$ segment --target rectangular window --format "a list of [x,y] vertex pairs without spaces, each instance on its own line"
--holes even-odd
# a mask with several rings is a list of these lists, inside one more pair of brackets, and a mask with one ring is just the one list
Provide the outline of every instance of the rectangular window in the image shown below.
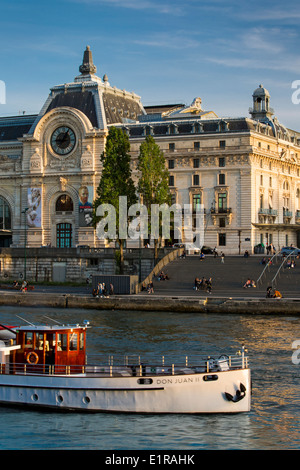
[[27,348],[33,348],[33,332],[26,332],[25,335],[25,342],[24,347]]
[[219,227],[225,227],[226,223],[225,225],[225,218],[224,217],[220,217],[219,220]]
[[61,224],[57,224],[57,247],[60,248],[70,248],[72,245],[72,225],[68,223],[59,223]]
[[175,143],[169,143],[169,151],[174,151],[175,149]]
[[219,148],[225,148],[226,146],[226,141],[225,140],[221,140],[220,142],[219,140]]
[[219,242],[219,246],[226,246],[226,234],[224,233],[219,233],[218,236]]
[[79,347],[79,349],[82,350],[84,349],[84,334],[82,331],[80,334]]
[[66,351],[67,349],[67,334],[57,334],[57,350],[60,351]]
[[201,194],[197,194],[193,195],[193,212],[197,212],[195,211],[200,210],[201,202]]
[[224,157],[220,157],[219,160],[219,167],[225,167],[225,158]]
[[44,344],[44,334],[42,333],[36,333],[36,349],[43,350]]
[[260,209],[263,209],[263,196],[261,193],[260,198]]
[[196,151],[200,149],[200,142],[194,142],[194,150]]
[[175,176],[171,175],[169,177],[169,186],[174,186],[174,177]]
[[194,176],[193,174],[193,186],[198,186],[199,184],[199,175],[195,174]]
[[219,193],[218,196],[218,211],[221,212],[226,212],[227,208],[227,194],[225,193]]
[[221,185],[225,184],[225,174],[219,174],[219,185]]
[[45,351],[53,351],[55,348],[55,343],[56,337],[55,333],[48,333],[46,334],[45,347]]
[[174,160],[168,160],[168,168],[170,169],[174,169]]
[[71,333],[69,337],[69,350],[72,351],[77,350],[78,337],[77,333]]
[[200,162],[198,158],[197,159],[193,159],[193,167],[195,168],[199,168],[200,164]]

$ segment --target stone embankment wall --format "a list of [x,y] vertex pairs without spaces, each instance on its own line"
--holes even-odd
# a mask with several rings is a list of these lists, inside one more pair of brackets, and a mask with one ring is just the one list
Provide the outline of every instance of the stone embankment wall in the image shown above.
[[122,310],[128,311],[129,316],[131,311],[149,312],[160,312],[164,311],[180,313],[233,314],[260,315],[289,315],[300,316],[300,299],[240,299],[222,298],[214,299],[210,298],[194,299],[183,297],[168,297],[140,295],[135,295],[113,296],[109,298],[95,298],[90,295],[57,294],[49,293],[50,294],[32,292],[24,293],[19,291],[15,292],[2,292],[0,298],[0,305],[9,306],[18,306],[34,308],[40,308],[42,307],[67,309],[78,308],[85,309],[118,311]]
[[[70,248],[62,249],[47,247],[41,248],[27,248],[26,253],[24,248],[0,248],[0,280],[4,281],[10,279],[23,280],[26,271],[26,277],[28,281],[33,282],[54,281],[52,282],[79,281],[84,280],[91,275],[103,274],[106,275],[118,274],[118,268],[114,249],[110,248],[103,249],[101,248]],[[154,267],[154,249],[129,249],[125,250],[124,259],[124,274],[138,275],[141,268],[141,279],[145,279]],[[172,249],[165,248],[160,250],[159,255],[159,259],[165,257]]]

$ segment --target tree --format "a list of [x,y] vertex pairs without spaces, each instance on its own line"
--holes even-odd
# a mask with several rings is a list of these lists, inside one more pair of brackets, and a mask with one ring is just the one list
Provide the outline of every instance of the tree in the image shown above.
[[[103,167],[101,178],[97,190],[97,196],[94,202],[94,226],[97,226],[99,222],[108,211],[110,205],[114,207],[114,216],[111,220],[115,227],[115,233],[113,238],[117,241],[120,247],[120,272],[123,273],[123,266],[124,258],[123,247],[125,239],[127,239],[127,220],[122,220],[122,211],[120,205],[120,197],[124,195],[127,199],[126,214],[130,206],[137,202],[136,189],[131,175],[130,162],[130,145],[128,136],[120,129],[113,127],[109,131],[106,143],[105,150],[101,156]],[[113,237],[107,236],[108,240]]]
[[[154,138],[149,134],[141,145],[138,162],[138,169],[140,172],[140,177],[138,185],[138,190],[143,200],[143,204],[147,207],[149,215],[149,220],[151,220],[151,205],[171,204],[171,196],[169,186],[169,172],[165,164],[165,158],[159,146],[155,142]],[[155,254],[155,259],[157,259],[159,239],[155,236],[154,240]]]

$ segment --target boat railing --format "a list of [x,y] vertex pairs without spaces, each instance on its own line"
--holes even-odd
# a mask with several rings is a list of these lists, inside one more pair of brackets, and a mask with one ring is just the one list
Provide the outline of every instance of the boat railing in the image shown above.
[[0,374],[33,375],[81,375],[102,377],[125,376],[135,376],[139,377],[161,375],[172,375],[202,373],[248,368],[248,357],[242,352],[240,355],[228,356],[222,355],[217,357],[203,356],[186,356],[174,359],[164,355],[154,360],[144,360],[138,355],[126,355],[121,358],[116,356],[92,356],[92,361],[83,365],[66,365],[14,363],[4,364],[0,364]]

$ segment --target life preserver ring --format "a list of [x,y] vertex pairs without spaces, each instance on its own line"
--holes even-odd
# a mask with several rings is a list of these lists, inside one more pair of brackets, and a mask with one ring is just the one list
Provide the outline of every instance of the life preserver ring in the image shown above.
[[27,354],[26,359],[28,363],[34,365],[38,363],[39,358],[37,354],[33,351],[32,351]]

